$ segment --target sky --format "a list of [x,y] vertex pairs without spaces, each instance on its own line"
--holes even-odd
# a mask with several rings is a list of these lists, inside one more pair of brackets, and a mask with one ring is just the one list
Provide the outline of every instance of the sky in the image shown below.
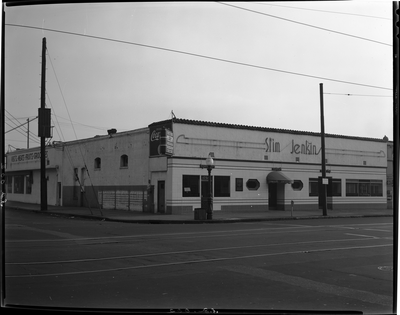
[[[392,1],[357,1],[263,2],[127,2],[119,3],[61,4],[5,7],[5,82],[6,150],[40,146],[37,129],[37,117],[40,104],[42,39],[46,37],[46,105],[52,112],[53,137],[49,141],[69,141],[107,134],[107,130],[114,128],[119,132],[143,128],[154,122],[171,118],[172,111],[177,118],[302,131],[320,132],[320,83],[323,87],[325,133],[383,139],[385,135],[393,141]],[[29,118],[29,145],[27,135]]]

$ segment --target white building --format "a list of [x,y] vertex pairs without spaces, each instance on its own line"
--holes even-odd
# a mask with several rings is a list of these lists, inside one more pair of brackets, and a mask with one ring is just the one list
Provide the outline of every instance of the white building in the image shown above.
[[[48,204],[70,206],[85,206],[168,213],[189,212],[201,207],[201,200],[208,192],[208,172],[200,166],[211,153],[216,164],[212,172],[213,210],[218,211],[281,210],[290,209],[292,200],[296,209],[318,209],[318,179],[321,175],[321,141],[318,133],[176,119],[152,123],[146,128],[120,133],[63,143],[55,143],[47,149]],[[328,200],[333,209],[345,209],[369,207],[387,209],[387,140],[331,135],[327,134],[325,138],[327,175],[330,179],[329,186],[332,197]],[[40,203],[40,164],[36,149],[20,150],[7,154],[7,199],[28,202]]]

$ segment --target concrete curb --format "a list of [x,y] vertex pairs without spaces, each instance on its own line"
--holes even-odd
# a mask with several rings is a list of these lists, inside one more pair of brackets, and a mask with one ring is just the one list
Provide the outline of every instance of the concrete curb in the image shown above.
[[393,215],[385,214],[346,215],[332,215],[324,216],[320,215],[306,216],[280,217],[268,218],[231,218],[221,219],[221,218],[210,220],[190,220],[184,219],[180,220],[176,219],[124,219],[112,218],[95,215],[76,214],[37,210],[33,209],[27,209],[13,206],[8,207],[8,209],[20,210],[55,216],[74,218],[74,217],[86,219],[103,221],[127,223],[142,224],[210,224],[227,223],[250,222],[275,221],[297,220],[316,219],[324,219],[347,218],[376,217],[393,217]]

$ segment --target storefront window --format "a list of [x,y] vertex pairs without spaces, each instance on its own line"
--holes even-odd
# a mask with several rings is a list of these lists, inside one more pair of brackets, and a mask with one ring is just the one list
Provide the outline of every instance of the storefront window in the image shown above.
[[359,195],[358,188],[358,180],[346,180],[346,196],[357,196]]
[[[341,179],[333,179],[332,177],[331,186],[328,186],[331,191],[331,195],[336,197],[342,195],[341,192]],[[309,196],[319,196],[318,182],[318,178],[310,178],[309,181]],[[330,192],[328,192],[328,196],[330,196]]]
[[382,181],[372,181],[371,179],[370,188],[371,196],[383,196],[383,186]]
[[12,176],[6,176],[7,194],[8,193],[12,193]]
[[182,184],[182,196],[185,197],[199,197],[200,195],[199,183],[200,181],[200,176],[196,175],[183,175]]
[[230,197],[230,177],[228,176],[215,176],[214,192],[214,196],[217,197]]
[[346,180],[346,196],[383,196],[383,181],[381,180],[359,180],[349,179],[351,180]]
[[32,175],[27,175],[26,178],[26,194],[31,194],[32,188],[32,182],[33,180]]
[[18,176],[14,176],[14,193],[17,194],[23,194],[24,192],[24,180],[25,176],[23,175],[16,175]]
[[309,181],[309,196],[318,196],[318,179],[316,178],[310,178]]
[[332,196],[341,196],[341,179],[332,179]]

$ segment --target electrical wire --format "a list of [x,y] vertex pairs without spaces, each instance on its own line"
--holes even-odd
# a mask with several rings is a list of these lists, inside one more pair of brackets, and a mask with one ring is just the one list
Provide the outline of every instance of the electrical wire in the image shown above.
[[[84,124],[79,122],[73,121],[72,122],[72,123],[90,128],[104,131],[104,129],[108,128],[106,127],[98,127]],[[61,116],[53,115],[56,116],[59,118],[63,118],[62,119],[68,120],[68,119]],[[62,121],[61,123],[63,123]]]
[[[76,139],[78,140],[77,134],[76,134],[74,126],[73,126],[71,117],[61,88],[56,71],[51,60],[52,59],[49,51],[46,47],[47,53],[49,56],[50,63],[58,85],[61,95],[71,123]],[[84,167],[88,175],[89,180],[95,197],[101,214],[103,216],[98,198],[98,195],[97,195],[93,185],[93,182],[90,176],[89,170],[86,164],[85,158],[82,151],[81,144],[77,144],[83,161]],[[72,159],[69,153],[67,148],[65,148],[65,150],[69,159],[71,165],[74,169],[74,166],[72,162]],[[83,187],[82,183],[80,181],[78,176],[76,176],[79,184],[82,188]],[[87,198],[86,194],[84,194],[90,210],[91,211],[90,205],[87,199]]]
[[341,35],[348,36],[354,38],[372,42],[383,45],[390,46],[390,47],[393,45],[382,42],[362,37],[349,34],[332,30],[301,22],[296,21],[289,19],[273,15],[258,11],[245,8],[230,4],[219,2],[217,2],[217,3],[238,9],[250,12],[267,16],[278,19],[297,24],[314,28],[321,30],[330,32]]
[[19,125],[17,124],[9,118],[10,122],[12,122],[15,126],[20,127],[26,128],[25,129],[26,132],[27,130],[27,128],[23,125],[25,124],[21,124],[19,120],[12,115],[6,108],[5,110],[14,120],[18,121]]
[[323,93],[325,96],[325,94],[328,95],[334,95],[351,96],[356,96],[373,97],[386,97],[391,98],[394,96],[382,95],[372,95],[358,94],[342,93]]
[[219,58],[188,52],[156,46],[137,43],[119,40],[96,36],[91,35],[87,35],[66,31],[45,28],[7,23],[6,26],[18,27],[25,28],[33,29],[42,30],[70,35],[114,42],[123,44],[127,44],[132,45],[149,48],[165,51],[187,55],[217,61],[238,65],[250,67],[265,70],[294,75],[335,82],[366,87],[380,89],[389,90],[393,90],[390,88],[377,86],[347,81],[306,74],[283,70],[240,62]]
[[[13,131],[14,129],[15,130],[19,133],[25,137],[26,137],[26,134],[22,131],[14,128]],[[39,143],[39,141],[34,138],[32,138],[29,134],[29,140],[34,142]],[[14,126],[12,126],[6,122],[5,123],[5,124],[12,128]],[[11,130],[8,131],[4,133],[8,133],[9,132],[13,130]],[[24,140],[18,140],[22,142],[23,141],[25,142],[25,140]]]
[[352,13],[344,12],[331,11],[327,10],[322,10],[306,8],[302,8],[289,6],[285,6],[267,3],[259,3],[255,2],[254,4],[262,5],[266,5],[285,8],[302,10],[311,11],[328,13],[337,14],[354,16],[370,18],[381,19],[391,21],[391,19],[389,18],[374,16],[365,15]]
[[[5,134],[15,130],[19,133],[25,137],[27,135],[24,133],[28,133],[28,131],[27,127],[22,124],[19,125],[17,124],[11,119],[6,115],[6,118],[15,125],[13,126],[12,127],[9,123],[5,122],[8,126],[13,128],[5,132]],[[39,141],[34,138],[32,138],[31,134],[28,134],[29,140],[31,140],[34,142],[39,143]],[[20,121],[16,118],[9,112],[5,109],[5,110],[13,119],[18,121],[18,122]],[[19,130],[20,126],[24,128],[24,131]]]

